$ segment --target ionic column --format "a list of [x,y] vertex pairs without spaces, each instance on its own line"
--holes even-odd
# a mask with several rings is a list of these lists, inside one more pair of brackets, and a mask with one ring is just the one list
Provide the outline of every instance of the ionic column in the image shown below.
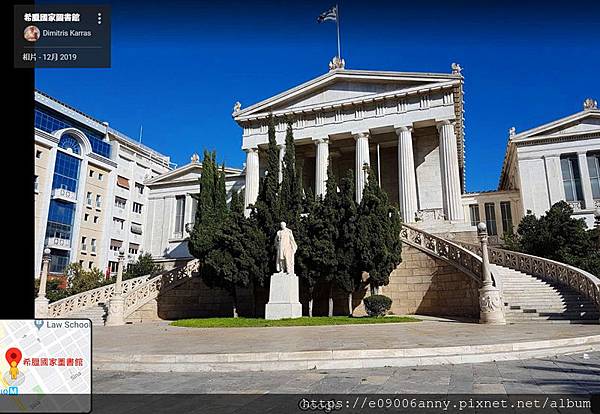
[[365,164],[370,165],[369,140],[369,135],[368,131],[363,133],[355,134],[354,137],[356,141],[355,173],[356,179],[356,201],[360,204],[367,178],[366,172],[364,170]]
[[439,147],[443,201],[444,211],[446,220],[457,221],[464,221],[464,214],[461,202],[461,191],[458,160],[457,142],[453,123],[445,119],[437,124],[439,135]]
[[279,170],[278,177],[279,183],[281,183],[283,178],[283,169],[284,163],[283,163],[285,155],[285,148],[286,150],[285,144],[280,144],[278,145],[279,151]]
[[[246,208],[250,205],[255,203],[258,197],[259,185],[259,159],[258,148],[249,148],[245,150],[247,154],[246,164],[245,187],[245,199],[244,204]],[[249,215],[249,210],[245,209],[245,214]]]
[[584,201],[585,205],[584,208],[589,210],[594,209],[594,202],[588,165],[587,160],[587,156],[586,152],[579,152],[578,155],[578,161],[580,173],[580,178]]
[[326,138],[315,140],[316,148],[315,179],[315,193],[316,197],[322,196],[324,197],[326,193],[327,173],[329,153],[329,140],[330,139]]
[[398,137],[398,166],[399,188],[399,204],[401,211],[403,222],[410,223],[415,221],[415,215],[417,211],[417,195],[415,171],[412,137],[412,127],[403,126],[396,129]]

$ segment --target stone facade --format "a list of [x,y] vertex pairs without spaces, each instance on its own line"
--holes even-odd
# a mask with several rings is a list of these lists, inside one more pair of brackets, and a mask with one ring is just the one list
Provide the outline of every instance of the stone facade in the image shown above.
[[390,274],[390,284],[381,288],[381,293],[389,297],[393,300],[391,312],[398,315],[415,314],[438,316],[454,316],[470,318],[475,318],[479,317],[478,292],[478,283],[471,278],[440,259],[433,258],[422,252],[412,247],[404,245],[402,254],[403,262]]

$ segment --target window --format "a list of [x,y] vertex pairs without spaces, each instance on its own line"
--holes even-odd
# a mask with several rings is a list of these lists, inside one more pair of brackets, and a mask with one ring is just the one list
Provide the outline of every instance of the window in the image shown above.
[[101,181],[103,180],[103,174],[99,173],[98,174],[98,180]]
[[488,235],[493,236],[497,235],[497,229],[495,211],[495,203],[485,203],[484,207],[485,207],[486,224],[488,233]]
[[595,154],[591,154],[587,156],[587,160],[592,190],[593,199],[597,200],[600,199],[600,152]]
[[124,224],[125,220],[114,217],[113,218],[113,223],[114,227],[118,230],[123,230],[124,228]]
[[90,206],[92,205],[92,194],[91,192],[87,192],[86,199],[86,203],[89,207]]
[[89,177],[91,177],[92,178],[94,174],[93,170],[90,170],[89,173]]
[[89,261],[88,264],[88,268],[91,269],[93,268],[93,261]]
[[577,156],[572,155],[561,159],[561,165],[565,197],[567,201],[579,201],[583,199],[582,194],[580,174]]
[[118,252],[121,247],[122,247],[122,242],[118,240],[112,239],[110,245],[110,250]]
[[101,208],[102,204],[102,199],[101,195],[96,195],[96,206],[97,208]]
[[52,250],[50,257],[50,267],[49,271],[52,273],[63,273],[65,268],[68,264],[69,260],[69,252],[61,250]]
[[91,251],[92,253],[96,253],[97,245],[97,240],[95,239],[91,239]]
[[129,180],[126,178],[121,176],[117,176],[117,185],[123,188],[128,189],[129,189]]
[[56,155],[55,165],[53,177],[52,188],[62,188],[73,192],[77,192],[77,185],[79,174],[80,160],[72,156],[62,152],[58,152]]
[[93,222],[96,224],[98,223],[99,218],[98,216],[94,216]]
[[122,209],[125,209],[126,205],[126,200],[122,198],[118,197],[115,197],[115,207]]
[[500,202],[501,215],[502,219],[502,223],[503,233],[512,233],[513,228],[511,208],[510,202],[506,201],[502,201],[504,202]]
[[479,206],[476,204],[473,204],[469,205],[471,224],[473,226],[477,226],[477,224],[481,221],[480,217]]
[[110,273],[116,273],[118,270],[118,262],[110,261],[109,260],[109,265]]
[[83,267],[84,263],[84,260],[79,260],[79,265]]
[[128,250],[130,254],[132,254],[137,255],[139,250],[139,246],[140,245],[131,243],[129,244],[129,248]]
[[40,159],[42,155],[42,151],[40,150],[36,150],[36,155],[35,153],[36,158]]
[[87,250],[86,241],[87,238],[86,237],[82,237],[81,240],[81,249],[82,251],[86,251]]
[[140,235],[142,234],[142,228],[141,224],[132,222],[131,225],[131,232],[135,234]]
[[76,154],[80,154],[80,147],[78,142],[76,138],[75,138],[69,134],[64,134],[60,139],[59,143],[59,147]]
[[136,213],[141,214],[142,212],[142,204],[134,202],[133,205],[133,212]]
[[174,231],[175,235],[182,236],[183,234],[184,221],[185,201],[185,196],[176,196],[175,220],[175,226]]
[[85,213],[84,216],[84,221],[85,221],[87,222],[89,218],[89,214]]
[[135,184],[135,188],[140,195],[143,194],[144,190],[144,185],[141,184],[136,182]]

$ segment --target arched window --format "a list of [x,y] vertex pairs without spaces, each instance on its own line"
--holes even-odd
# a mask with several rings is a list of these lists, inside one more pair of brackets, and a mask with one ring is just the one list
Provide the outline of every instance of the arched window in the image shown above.
[[67,150],[71,149],[73,153],[78,154],[80,154],[80,146],[76,138],[68,134],[64,134],[60,139],[59,143],[59,147]]

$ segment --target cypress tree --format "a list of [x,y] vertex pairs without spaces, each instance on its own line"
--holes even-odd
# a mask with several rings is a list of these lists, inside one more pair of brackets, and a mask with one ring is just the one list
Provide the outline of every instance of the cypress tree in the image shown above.
[[303,210],[298,227],[298,233],[295,237],[298,247],[295,262],[296,272],[307,288],[308,296],[308,316],[313,317],[313,299],[314,289],[319,279],[319,275],[313,262],[313,259],[318,253],[314,247],[313,240],[314,221],[316,220],[316,201],[312,195],[312,193],[309,188],[306,195],[303,199]]
[[354,176],[352,170],[349,170],[347,176],[343,178],[340,182],[339,205],[338,209],[339,215],[338,227],[339,233],[336,243],[336,254],[338,262],[336,274],[336,284],[348,294],[348,314],[352,316],[353,308],[353,291],[360,285],[361,279],[361,273],[358,266],[356,246],[357,205],[355,200],[354,185]]
[[336,247],[336,242],[339,236],[339,197],[337,191],[337,183],[331,167],[331,163],[329,159],[327,170],[326,194],[324,198],[320,197],[317,201],[317,217],[315,218],[316,226],[314,245],[319,247],[320,254],[315,259],[315,264],[320,271],[321,279],[329,283],[328,317],[333,316],[333,289],[337,282],[337,271],[338,261]]
[[[267,151],[267,170],[266,175],[261,181],[258,197],[251,214],[259,229],[263,232],[268,242],[266,243],[267,263],[264,274],[260,277],[265,279],[275,272],[276,268],[275,263],[276,249],[274,243],[276,233],[279,227],[279,215],[278,211],[279,207],[278,201],[279,185],[279,161],[278,150],[275,135],[275,125],[272,115],[269,119],[268,134],[269,139]],[[264,258],[264,251],[262,255]]]
[[389,274],[401,261],[400,253],[399,224],[397,214],[389,203],[387,195],[379,186],[372,170],[369,168],[368,179],[363,192],[363,197],[358,207],[357,224],[357,234],[356,243],[358,260],[360,268],[368,273],[372,290],[378,292],[380,286],[389,284]]
[[280,220],[285,221],[292,230],[296,230],[302,208],[302,195],[301,182],[296,165],[295,146],[293,134],[292,123],[288,121],[287,126],[285,142],[285,154],[283,160],[283,166],[282,179],[279,200],[279,214]]

